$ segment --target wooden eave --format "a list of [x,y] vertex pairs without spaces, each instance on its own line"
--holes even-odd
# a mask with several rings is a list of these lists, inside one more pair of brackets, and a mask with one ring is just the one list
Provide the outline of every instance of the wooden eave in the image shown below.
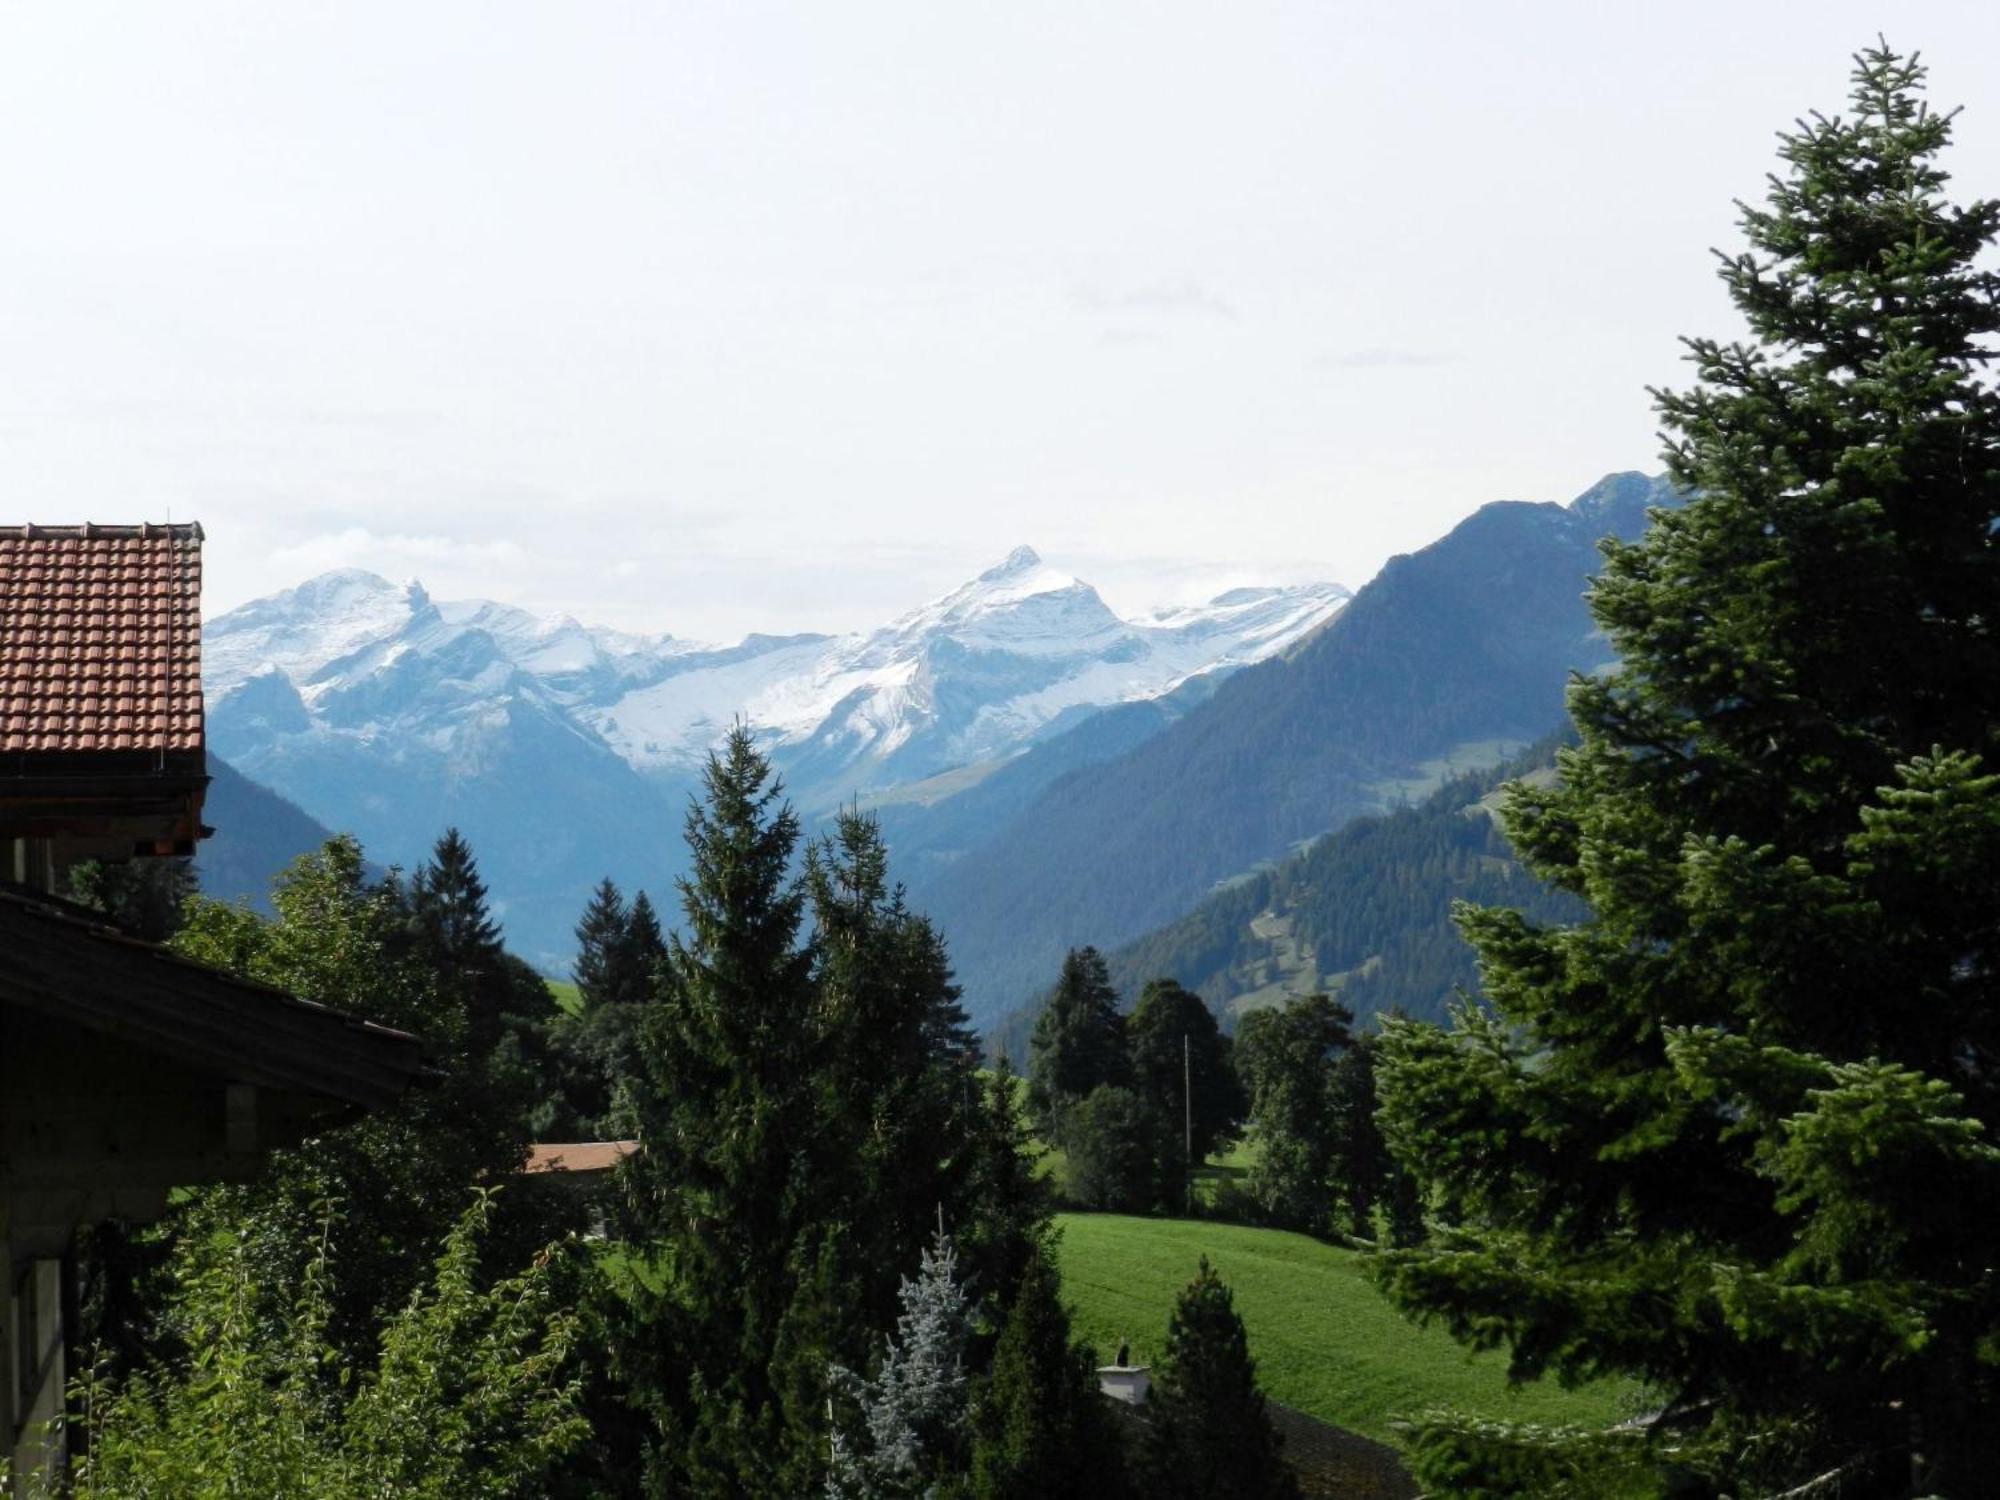
[[418,1038],[201,965],[104,925],[100,916],[16,887],[0,887],[0,1004],[16,1006],[132,1044],[233,1082],[317,1096],[331,1102],[369,1109],[386,1107],[429,1074]]
[[102,857],[123,858],[135,854],[192,854],[194,843],[207,833],[200,820],[209,779],[203,751],[164,753],[152,751],[0,753],[0,837],[86,839],[103,847]]

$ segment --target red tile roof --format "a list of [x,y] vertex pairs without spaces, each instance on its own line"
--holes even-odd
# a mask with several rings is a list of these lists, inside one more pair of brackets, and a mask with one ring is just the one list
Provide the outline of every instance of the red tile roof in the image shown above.
[[191,523],[175,525],[0,526],[0,751],[201,750],[203,732],[200,668],[200,526]]
[[601,1173],[614,1168],[619,1162],[639,1149],[638,1142],[632,1140],[568,1143],[535,1143],[530,1148],[530,1155],[522,1171],[529,1174],[556,1172]]

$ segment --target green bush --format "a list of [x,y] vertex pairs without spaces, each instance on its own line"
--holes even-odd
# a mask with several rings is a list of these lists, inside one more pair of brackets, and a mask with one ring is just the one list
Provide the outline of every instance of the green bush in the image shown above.
[[563,1282],[568,1263],[556,1249],[546,1250],[520,1275],[486,1286],[478,1274],[479,1244],[493,1212],[493,1193],[481,1192],[447,1237],[432,1280],[382,1331],[373,1368],[357,1369],[328,1343],[333,1210],[324,1212],[322,1238],[288,1312],[275,1329],[254,1313],[262,1301],[242,1240],[217,1237],[188,1255],[183,1297],[189,1312],[192,1354],[182,1368],[157,1367],[115,1381],[100,1367],[82,1374],[71,1389],[79,1456],[68,1493],[72,1500],[219,1500],[242,1496],[394,1496],[401,1500],[499,1500],[543,1494],[555,1466],[587,1437],[573,1357],[577,1320]]

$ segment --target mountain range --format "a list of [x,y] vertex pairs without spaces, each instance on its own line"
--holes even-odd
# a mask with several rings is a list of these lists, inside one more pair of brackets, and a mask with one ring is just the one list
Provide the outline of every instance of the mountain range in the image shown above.
[[[740,718],[774,760],[810,829],[850,800],[881,818],[895,874],[947,935],[973,1020],[990,1026],[1045,989],[1071,945],[1170,954],[1179,939],[1148,936],[1261,879],[1356,819],[1419,801],[1450,778],[1501,764],[1559,721],[1568,678],[1612,664],[1582,598],[1605,536],[1637,537],[1653,508],[1677,503],[1664,479],[1612,474],[1567,505],[1506,501],[1484,505],[1432,545],[1394,560],[1352,598],[1335,585],[1233,591],[1199,607],[1122,619],[1091,589],[1023,548],[953,592],[874,631],[843,636],[754,636],[725,647],[605,631],[487,601],[448,603],[364,572],[333,573],[217,617],[204,635],[212,748],[322,824],[357,833],[374,861],[411,865],[448,823],[472,840],[513,948],[556,973],[567,967],[571,928],[591,885],[604,874],[662,897],[683,865],[679,826],[707,750]],[[1239,932],[1227,971],[1188,975],[1226,1001],[1258,966]]]
[[488,601],[434,601],[422,587],[351,570],[328,574],[214,618],[203,634],[210,744],[222,759],[331,826],[358,834],[373,859],[409,866],[448,823],[458,825],[476,849],[512,943],[531,959],[560,969],[588,889],[603,875],[658,891],[681,869],[679,821],[708,751],[738,719],[750,725],[809,819],[848,799],[926,805],[1002,771],[1036,745],[1063,739],[1108,706],[1160,704],[1146,716],[1157,728],[1222,677],[1295,643],[1335,615],[1349,595],[1336,584],[1234,590],[1204,604],[1124,619],[1091,588],[1022,547],[962,587],[869,633],[749,637],[726,647],[609,631]]

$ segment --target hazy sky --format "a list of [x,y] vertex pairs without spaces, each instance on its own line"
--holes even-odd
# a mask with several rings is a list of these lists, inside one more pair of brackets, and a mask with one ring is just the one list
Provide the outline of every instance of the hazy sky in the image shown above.
[[346,564],[621,625],[698,636],[874,624],[1029,542],[1130,608],[1261,577],[1365,580],[1388,555],[1422,545],[1487,498],[1567,499],[1608,469],[1658,467],[1646,384],[1680,379],[1676,334],[1731,329],[1706,247],[1736,243],[1730,199],[1759,192],[1778,130],[1803,110],[1843,105],[1848,55],[1878,31],[1927,53],[1936,101],[1967,106],[1952,161],[1962,196],[2000,194],[2000,3],[1383,4],[833,3],[104,4],[7,0],[0,33],[0,520],[200,519],[208,529],[209,612]]

